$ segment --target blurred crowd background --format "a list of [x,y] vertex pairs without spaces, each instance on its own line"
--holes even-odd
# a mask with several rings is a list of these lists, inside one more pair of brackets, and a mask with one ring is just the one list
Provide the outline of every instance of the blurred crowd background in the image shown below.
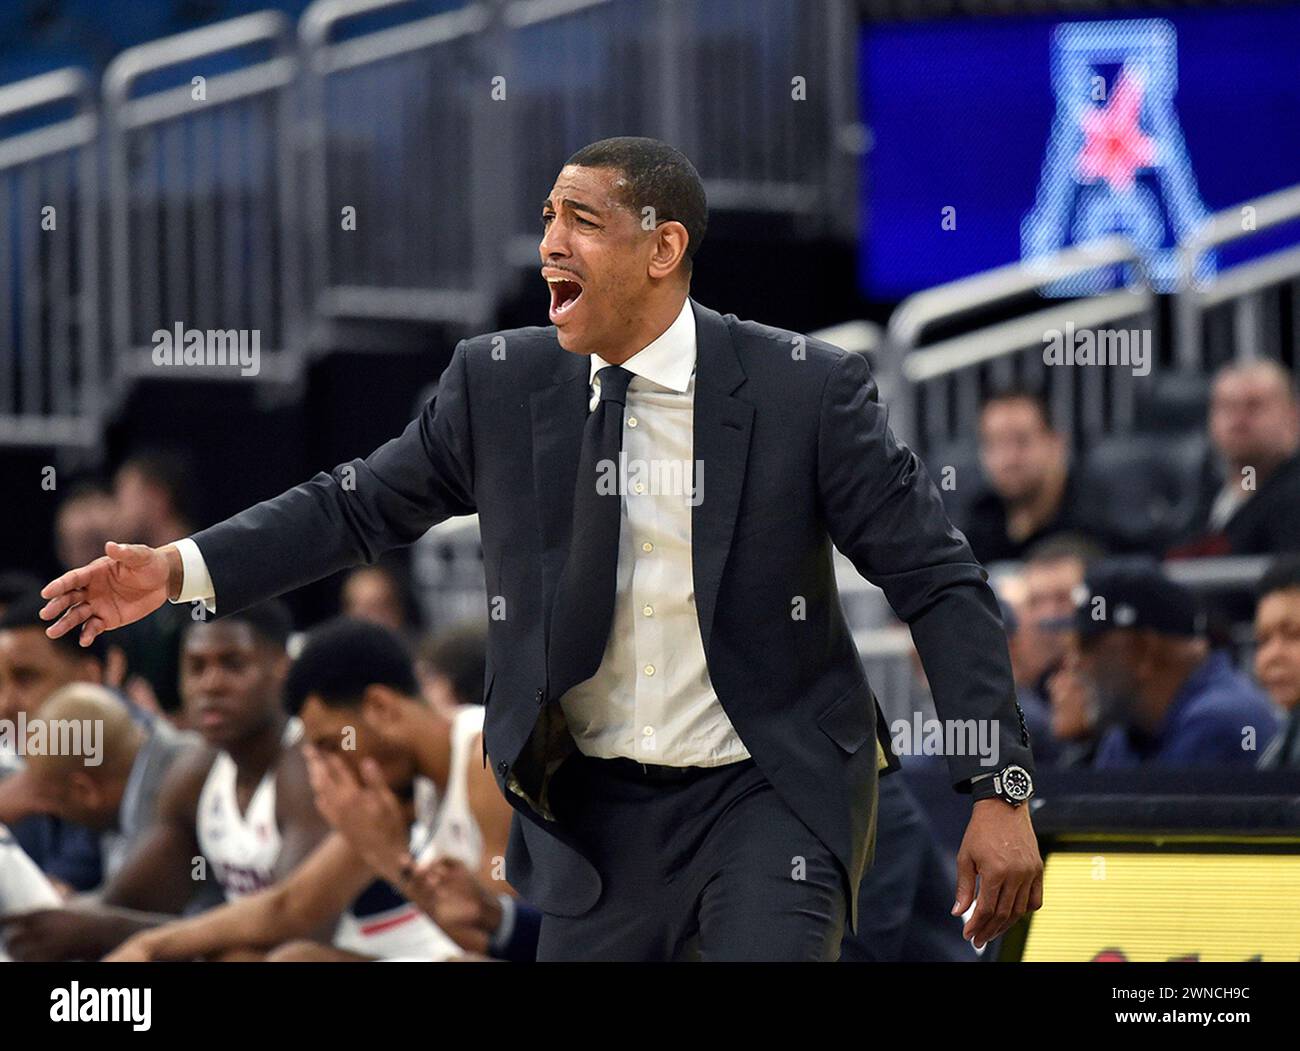
[[[99,557],[107,540],[163,545],[388,440],[425,402],[459,337],[545,320],[536,210],[565,157],[589,141],[616,134],[654,134],[683,149],[703,174],[712,212],[691,295],[711,308],[822,337],[870,359],[897,434],[917,452],[997,589],[1044,797],[1105,796],[1140,826],[1157,796],[1300,798],[1286,771],[1300,769],[1300,158],[1300,91],[1293,74],[1300,5],[1071,3],[802,0],[500,0],[478,3],[28,0],[0,10],[0,441],[6,514],[0,517],[0,718],[34,715],[61,686],[106,685],[140,723],[198,732],[181,665],[193,611],[173,606],[84,650],[44,637],[34,595],[54,575]],[[308,631],[339,615],[381,626],[407,649],[424,700],[447,711],[482,702],[483,574],[473,519],[438,526],[408,550],[284,597],[293,630],[278,646],[292,657]],[[868,881],[880,927],[845,943],[845,959],[976,959],[946,916],[966,802],[949,789],[941,755],[913,754],[883,786],[880,860]],[[935,717],[909,638],[876,589],[843,562],[839,588],[890,726]],[[88,893],[112,878],[100,825],[121,834],[117,816],[30,815],[0,787],[0,818],[63,892]],[[154,332],[177,327],[258,333],[258,371],[156,363]],[[1146,362],[1052,363],[1043,348],[1061,330],[1150,353]],[[1120,123],[1079,134],[1076,75],[1097,78],[1096,109]],[[1120,85],[1128,76],[1148,92],[1122,125]],[[1263,805],[1230,819],[1247,830],[1276,820]],[[1086,172],[1079,149],[1103,154]]]

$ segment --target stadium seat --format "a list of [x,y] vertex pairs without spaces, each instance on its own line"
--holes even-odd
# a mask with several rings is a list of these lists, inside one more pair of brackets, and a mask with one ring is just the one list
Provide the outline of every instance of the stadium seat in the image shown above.
[[1208,451],[1207,441],[1201,433],[1169,435],[1139,433],[1106,439],[1084,454],[1080,470],[1080,502],[1082,511],[1091,528],[1123,550],[1160,551],[1191,526]]

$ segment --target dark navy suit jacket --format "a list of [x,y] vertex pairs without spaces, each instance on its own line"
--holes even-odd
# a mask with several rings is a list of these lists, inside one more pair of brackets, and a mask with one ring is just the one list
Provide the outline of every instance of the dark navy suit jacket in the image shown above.
[[[723,708],[763,774],[844,867],[850,887],[850,925],[856,925],[856,890],[873,851],[878,765],[898,765],[839,603],[832,563],[832,544],[878,587],[911,630],[942,718],[998,720],[1001,761],[1031,767],[997,603],[965,539],[952,525],[919,459],[891,436],[866,359],[817,340],[717,313],[691,301],[698,329],[693,458],[703,463],[702,498],[692,511],[692,573],[698,620],[711,681]],[[560,347],[553,327],[529,327],[479,336],[459,343],[434,397],[400,435],[364,459],[355,459],[196,535],[214,584],[218,614],[227,614],[410,543],[447,516],[479,513],[487,593],[506,614],[490,621],[484,741],[499,783],[515,810],[505,868],[513,886],[546,913],[570,916],[585,913],[601,896],[601,876],[547,804],[548,779],[574,747],[556,698],[548,694],[546,649],[551,603],[567,553],[580,442],[588,410],[589,360]],[[958,789],[987,768],[975,755],[949,757],[950,775]]]

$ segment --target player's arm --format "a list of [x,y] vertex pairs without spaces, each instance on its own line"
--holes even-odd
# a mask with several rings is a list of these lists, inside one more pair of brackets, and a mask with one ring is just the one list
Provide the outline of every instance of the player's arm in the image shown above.
[[267,889],[196,916],[167,924],[131,939],[107,959],[153,960],[188,959],[246,947],[271,947],[285,941],[310,937],[317,928],[345,909],[374,878],[367,866],[357,857],[342,835],[330,834],[288,878]]
[[297,746],[286,749],[278,765],[276,779],[276,817],[281,836],[281,849],[275,865],[277,880],[285,879],[311,854],[330,832],[330,827],[316,807],[301,749]]
[[168,772],[159,791],[157,815],[152,826],[137,843],[118,872],[105,888],[101,898],[104,905],[124,909],[179,914],[198,891],[195,872],[201,854],[196,831],[198,802],[216,753],[209,748],[195,748],[179,758]]
[[[507,893],[515,897],[516,891],[507,881],[510,875],[505,872],[505,881],[500,878],[503,871],[513,811],[503,796],[489,766],[472,762],[468,764],[467,787],[469,806],[481,833],[483,846],[480,868],[477,874],[483,884],[498,893]],[[475,738],[472,754],[477,754],[481,747],[481,736]]]
[[[331,831],[329,826],[316,807],[301,748],[296,746],[285,750],[277,769],[276,800],[277,820],[281,835],[281,849],[274,868],[277,882],[285,880],[320,844]],[[315,941],[330,942],[339,915],[337,911],[318,922],[308,937]]]

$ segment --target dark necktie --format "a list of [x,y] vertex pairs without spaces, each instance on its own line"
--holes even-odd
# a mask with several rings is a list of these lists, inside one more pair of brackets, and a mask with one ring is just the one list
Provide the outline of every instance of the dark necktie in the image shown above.
[[603,366],[598,373],[600,400],[585,423],[574,495],[570,550],[556,591],[549,642],[547,700],[556,701],[571,687],[591,677],[598,670],[609,634],[615,598],[621,506],[619,458],[622,446],[624,403],[632,373],[619,366]]

